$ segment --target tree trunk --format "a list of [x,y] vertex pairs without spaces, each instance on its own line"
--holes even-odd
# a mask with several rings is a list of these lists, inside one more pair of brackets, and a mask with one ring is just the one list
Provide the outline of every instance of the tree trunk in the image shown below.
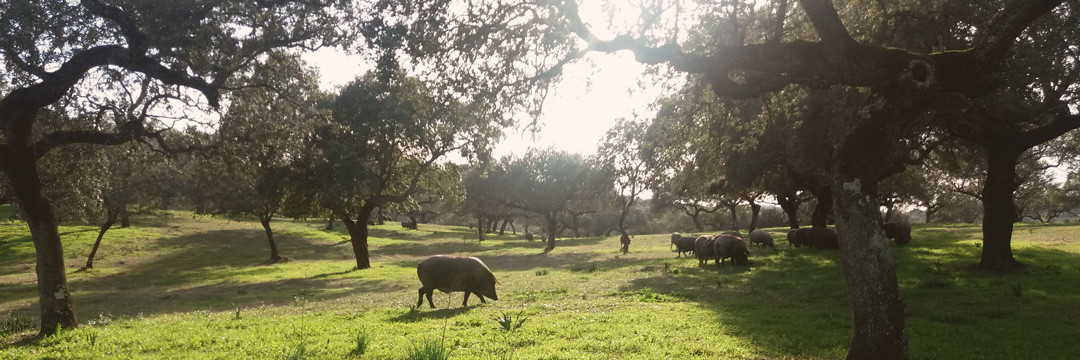
[[36,256],[36,271],[41,311],[40,334],[45,335],[55,334],[59,327],[69,329],[77,327],[76,315],[66,276],[63,249],[58,230],[58,222],[50,204],[43,194],[35,157],[30,149],[8,150],[0,164],[3,164],[5,172],[27,222],[35,248]]
[[499,229],[499,235],[501,236],[505,234],[505,229],[510,221],[510,217],[508,216],[504,217],[501,225]]
[[982,225],[983,241],[981,260],[978,266],[988,269],[1005,269],[1021,265],[1013,256],[1011,248],[1011,235],[1013,231],[1013,226],[1017,219],[1014,193],[1018,186],[1016,179],[1016,166],[1020,153],[999,147],[988,147],[988,160],[987,177],[982,193],[982,199],[984,212]]
[[695,211],[692,213],[687,212],[687,213],[691,218],[698,232],[704,232],[704,227],[700,220],[700,211]]
[[749,228],[749,232],[752,232],[757,229],[758,222],[761,208],[761,205],[758,204],[752,200],[748,200],[751,208],[751,220]]
[[886,212],[883,216],[883,222],[889,222],[892,218],[894,214],[895,205],[896,204],[890,201],[891,202],[887,202],[884,206],[886,208]]
[[574,238],[580,238],[579,227],[579,220],[580,214],[575,213],[571,213],[571,217],[573,230],[574,234]]
[[812,213],[811,225],[814,227],[826,227],[828,223],[829,212],[832,210],[833,205],[832,192],[828,188],[824,188],[812,193],[818,201]]
[[93,269],[93,261],[105,233],[117,222],[118,218],[117,212],[111,209],[107,209],[107,218],[104,223],[100,227],[99,233],[85,264],[84,269]]
[[477,225],[478,241],[484,241],[485,239],[484,220],[482,216],[478,216],[477,219]]
[[889,246],[881,227],[881,218],[874,195],[865,190],[867,186],[856,179],[847,182],[837,179],[833,185],[838,234],[844,272],[851,304],[853,332],[847,359],[908,359],[908,351],[904,310]]
[[[350,235],[350,240],[356,260],[356,269],[367,269],[371,267],[369,258],[368,241],[369,230],[367,221],[354,221],[348,216],[344,214],[338,214]],[[360,209],[357,219],[364,220],[369,219],[376,206],[375,205],[364,204]]]
[[727,207],[730,213],[731,221],[731,229],[737,231],[739,230],[738,222],[737,217],[737,204],[732,205],[728,206]]
[[120,211],[120,228],[128,228],[131,226],[130,213],[127,209],[127,207],[123,206]]
[[555,241],[557,230],[557,221],[555,213],[549,213],[545,215],[545,219],[547,223],[548,229],[547,244],[544,250],[546,252],[552,251],[555,247]]
[[269,243],[270,249],[270,261],[275,263],[281,261],[281,257],[279,255],[278,249],[276,245],[270,223],[272,218],[272,215],[265,215],[260,217],[260,221],[263,227],[267,237]]
[[335,217],[331,216],[329,218],[328,216],[327,224],[325,228],[325,230],[333,230],[334,226],[334,218]]
[[631,198],[625,205],[621,207],[621,211],[619,219],[617,225],[620,235],[624,236],[628,236],[625,225],[625,220],[636,199],[637,198]]
[[789,226],[791,229],[795,229],[799,228],[798,214],[798,210],[800,206],[800,202],[796,196],[777,196],[777,202],[786,215],[788,219]]

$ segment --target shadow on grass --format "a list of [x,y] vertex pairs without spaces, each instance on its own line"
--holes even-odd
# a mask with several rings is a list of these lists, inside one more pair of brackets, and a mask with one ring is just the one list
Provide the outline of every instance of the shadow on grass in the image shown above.
[[[389,321],[398,323],[407,322],[415,322],[423,320],[436,319],[446,319],[455,317],[462,314],[470,312],[473,309],[479,306],[474,304],[464,307],[454,307],[448,308],[427,310],[413,309],[405,313],[389,319]],[[454,294],[463,295],[463,293],[451,293]],[[470,300],[480,302],[474,298]]]
[[[1080,348],[1059,346],[1080,335],[1080,288],[1074,286],[1080,279],[1080,253],[1038,246],[1026,240],[1014,242],[1014,254],[1026,267],[1006,273],[973,271],[971,265],[979,261],[981,230],[977,225],[916,229],[914,242],[907,246],[892,246],[898,280],[905,305],[912,358],[986,359],[1037,358],[1080,358]],[[824,358],[842,357],[849,344],[851,333],[851,313],[838,252],[803,249],[785,249],[774,256],[755,251],[749,271],[733,267],[696,267],[696,262],[629,281],[618,289],[629,294],[640,293],[646,289],[669,296],[667,301],[689,301],[714,314],[714,320],[729,332],[749,340],[755,353],[765,357]],[[1032,237],[1052,237],[1035,229]]]

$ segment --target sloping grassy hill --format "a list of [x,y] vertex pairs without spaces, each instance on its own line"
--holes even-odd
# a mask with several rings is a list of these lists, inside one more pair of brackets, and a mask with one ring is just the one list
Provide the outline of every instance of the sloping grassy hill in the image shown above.
[[[481,244],[470,229],[421,224],[417,231],[394,225],[376,226],[371,234],[373,269],[355,270],[350,245],[342,232],[322,231],[323,224],[284,221],[275,223],[277,243],[288,262],[271,264],[263,231],[257,222],[238,222],[177,213],[170,219],[144,219],[131,228],[109,231],[91,271],[79,271],[97,233],[93,226],[61,227],[81,327],[43,340],[28,339],[36,328],[4,335],[0,358],[112,359],[117,358],[263,359],[274,358],[338,359],[345,358],[400,359],[428,342],[451,352],[451,358],[584,359],[775,359],[831,359],[844,357],[850,331],[850,315],[837,252],[787,248],[782,229],[774,230],[780,249],[751,249],[751,267],[698,267],[695,259],[677,258],[668,249],[668,234],[634,236],[630,255],[620,255],[617,236],[558,240],[556,250],[543,254],[541,242],[524,242],[519,235],[491,236]],[[907,310],[912,359],[1079,359],[1080,313],[1080,226],[1018,225],[1013,242],[1018,259],[1031,266],[1008,274],[989,274],[969,270],[980,252],[978,225],[916,226],[912,245],[893,249]],[[437,309],[413,309],[417,299],[416,263],[430,254],[474,255],[484,260],[500,279],[499,301],[480,305],[473,296],[468,307],[460,307],[462,293],[435,294]],[[37,292],[33,271],[33,250],[24,223],[0,223],[0,319],[18,329],[37,314]],[[367,345],[361,356],[357,343]]]

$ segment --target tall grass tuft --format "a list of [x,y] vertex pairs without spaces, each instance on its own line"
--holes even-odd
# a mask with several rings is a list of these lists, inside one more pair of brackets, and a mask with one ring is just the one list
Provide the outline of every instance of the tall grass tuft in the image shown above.
[[521,311],[516,315],[515,315],[504,312],[499,316],[495,317],[494,319],[500,326],[500,328],[507,332],[512,332],[520,328],[527,319],[527,317],[522,315],[525,311]]
[[355,341],[356,347],[348,353],[352,356],[357,357],[361,356],[365,354],[370,344],[370,338],[366,331],[361,331],[356,334]]
[[34,321],[29,317],[22,315],[9,313],[1,318],[0,319],[0,338],[2,338],[12,334],[20,333],[32,330],[36,327]]
[[283,354],[282,359],[285,360],[302,360],[307,358],[305,345],[301,342],[292,352],[288,352],[288,350]]
[[406,360],[444,360],[449,358],[453,350],[448,348],[441,340],[433,339],[428,338],[412,346],[406,356]]

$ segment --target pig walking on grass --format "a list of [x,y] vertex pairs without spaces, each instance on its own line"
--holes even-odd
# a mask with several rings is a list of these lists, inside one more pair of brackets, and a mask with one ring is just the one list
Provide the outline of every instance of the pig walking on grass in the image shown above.
[[459,257],[443,255],[434,255],[417,264],[417,273],[422,286],[419,290],[419,298],[416,307],[421,308],[425,294],[431,308],[435,308],[432,299],[432,294],[435,289],[447,293],[461,291],[465,292],[462,307],[467,306],[470,293],[475,294],[479,297],[482,303],[486,303],[485,297],[495,300],[499,300],[495,288],[495,284],[500,284],[491,271],[480,259],[473,257]]

